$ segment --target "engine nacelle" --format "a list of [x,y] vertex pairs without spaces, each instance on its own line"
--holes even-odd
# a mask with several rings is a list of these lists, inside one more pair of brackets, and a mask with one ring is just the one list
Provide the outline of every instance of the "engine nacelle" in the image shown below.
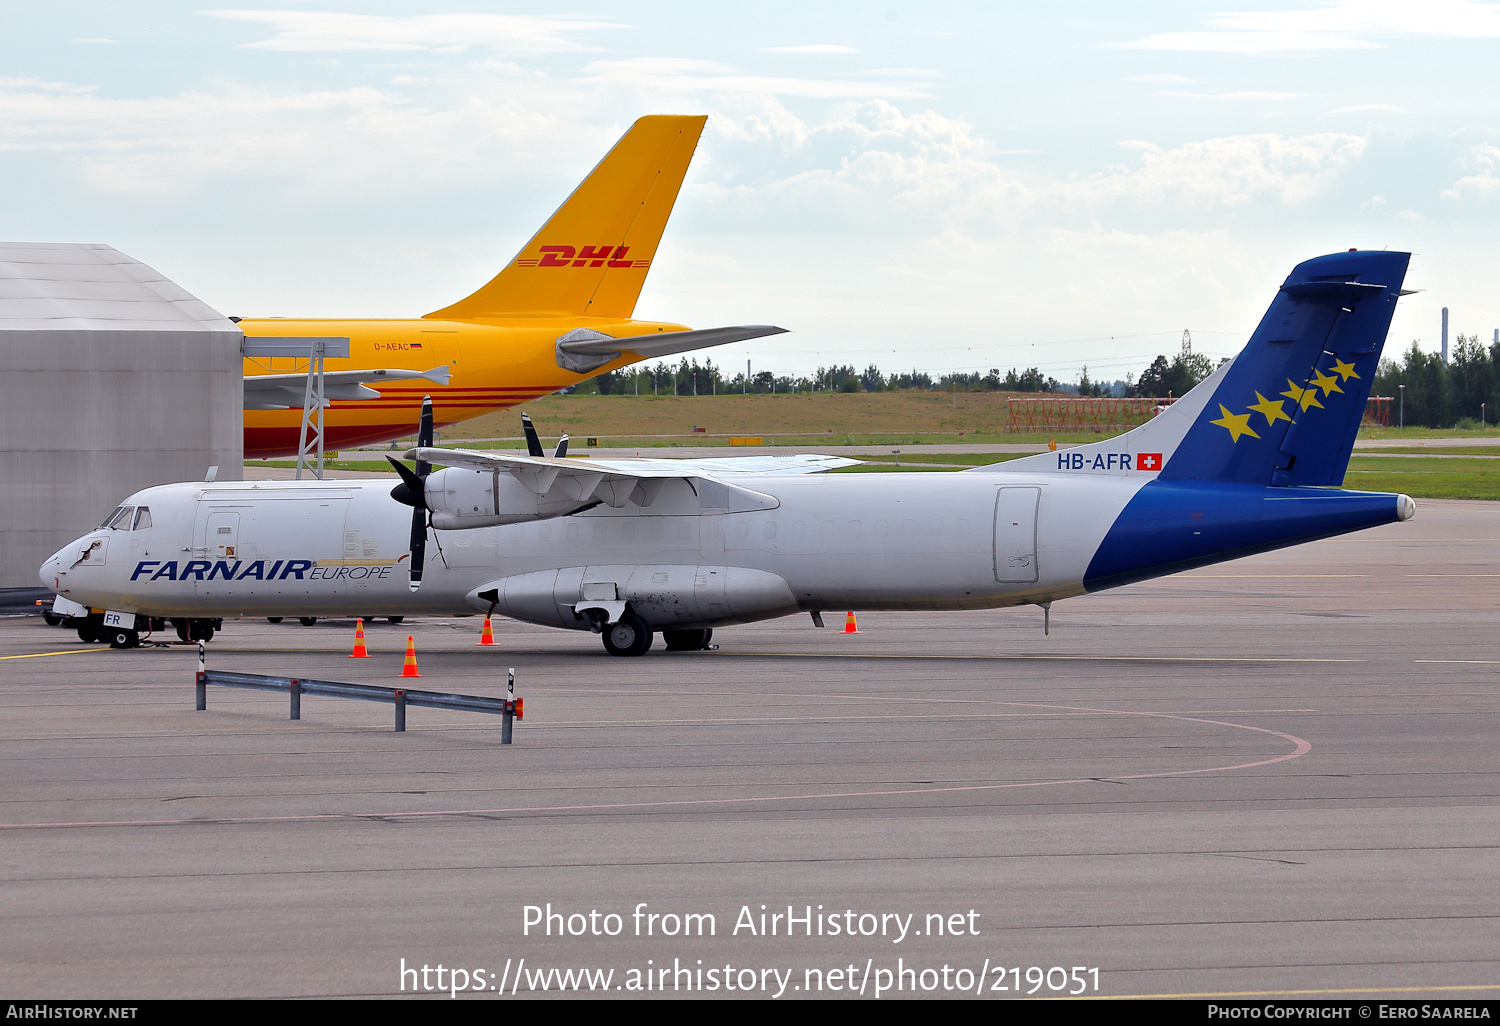
[[426,481],[425,497],[434,527],[443,531],[511,524],[563,516],[595,504],[595,498],[570,496],[559,487],[540,496],[509,473],[497,471],[489,473],[463,468],[447,468],[431,473]]
[[607,611],[612,622],[625,606],[654,630],[713,627],[779,617],[800,611],[787,580],[771,572],[742,567],[697,565],[603,565],[540,571],[500,579],[481,586],[468,594],[465,600],[478,611],[489,611],[493,600],[495,610],[515,619],[544,625],[586,630],[592,627],[591,611]]

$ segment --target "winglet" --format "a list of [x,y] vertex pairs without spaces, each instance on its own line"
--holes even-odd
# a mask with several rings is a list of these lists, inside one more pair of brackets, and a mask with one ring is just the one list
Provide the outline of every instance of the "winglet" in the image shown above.
[[535,236],[493,280],[465,299],[429,314],[428,318],[467,320],[522,314],[630,318],[702,131],[707,116],[649,116],[638,119]]

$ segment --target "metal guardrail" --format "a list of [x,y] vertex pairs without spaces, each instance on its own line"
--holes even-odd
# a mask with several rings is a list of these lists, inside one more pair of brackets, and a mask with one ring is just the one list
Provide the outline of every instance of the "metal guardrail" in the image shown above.
[[301,720],[301,697],[305,694],[355,699],[385,703],[394,706],[394,731],[404,732],[406,728],[406,707],[413,706],[495,714],[502,716],[502,744],[512,744],[513,721],[524,718],[523,700],[514,696],[514,667],[508,671],[507,698],[500,698],[382,687],[350,683],[205,669],[204,646],[199,646],[199,668],[196,675],[196,711],[206,711],[207,686],[211,685],[277,692],[289,695],[291,720]]

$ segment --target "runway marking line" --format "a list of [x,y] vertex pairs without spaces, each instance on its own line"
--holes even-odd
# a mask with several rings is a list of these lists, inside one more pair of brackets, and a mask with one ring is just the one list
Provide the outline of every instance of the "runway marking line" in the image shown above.
[[70,655],[95,653],[107,651],[107,649],[92,648],[90,649],[76,649],[37,653],[20,654],[0,656],[0,660],[8,660]]
[[0,823],[0,830],[217,825],[359,821],[422,820],[443,818],[507,816],[520,814],[618,811],[640,809],[681,809],[690,807],[766,805],[772,803],[1002,791],[1042,787],[1183,777],[1261,768],[1302,757],[1313,749],[1307,740],[1269,728],[1173,714],[1067,706],[1045,703],[983,702],[978,704],[1171,720],[1244,730],[1279,738],[1294,745],[1291,752],[1276,757],[1245,763],[1186,770],[1003,783],[745,797],[685,799],[569,805],[356,813],[327,813],[275,816],[211,817],[177,819],[19,823]]

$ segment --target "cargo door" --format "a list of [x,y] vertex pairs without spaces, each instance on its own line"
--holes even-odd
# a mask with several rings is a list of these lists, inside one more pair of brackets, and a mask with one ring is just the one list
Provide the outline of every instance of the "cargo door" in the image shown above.
[[1035,583],[1039,579],[1037,553],[1037,516],[1039,504],[1040,487],[1006,487],[998,490],[995,511],[993,552],[995,580],[1001,583]]

